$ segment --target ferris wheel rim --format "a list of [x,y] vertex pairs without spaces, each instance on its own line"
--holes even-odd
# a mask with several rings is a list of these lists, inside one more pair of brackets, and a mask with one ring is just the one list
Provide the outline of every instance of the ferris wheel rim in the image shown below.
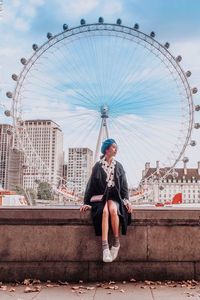
[[[39,47],[27,61],[23,68],[18,77],[17,83],[13,95],[13,101],[12,110],[14,127],[18,136],[18,122],[16,114],[17,112],[17,108],[18,98],[20,94],[20,90],[23,84],[24,79],[34,63],[39,59],[42,54],[57,43],[72,36],[85,34],[87,32],[94,32],[107,31],[117,33],[127,34],[133,36],[139,40],[141,40],[146,43],[166,57],[166,58],[171,64],[181,80],[185,91],[188,102],[189,112],[189,118],[187,134],[184,144],[181,151],[171,167],[170,165],[171,170],[175,166],[182,156],[188,144],[191,134],[194,122],[194,107],[193,98],[189,82],[185,73],[180,65],[175,58],[168,49],[159,42],[154,38],[147,34],[139,30],[135,29],[131,27],[120,24],[108,23],[91,23],[73,27],[63,31],[53,36]],[[25,76],[23,77],[24,72]]]

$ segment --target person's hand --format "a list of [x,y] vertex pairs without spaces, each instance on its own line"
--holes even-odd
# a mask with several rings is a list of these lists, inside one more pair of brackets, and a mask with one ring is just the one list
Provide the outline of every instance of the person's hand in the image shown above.
[[130,202],[126,202],[128,203],[124,204],[128,212],[131,213],[133,210],[133,208]]
[[88,205],[85,204],[80,207],[80,212],[81,212],[91,209],[91,207],[92,206]]

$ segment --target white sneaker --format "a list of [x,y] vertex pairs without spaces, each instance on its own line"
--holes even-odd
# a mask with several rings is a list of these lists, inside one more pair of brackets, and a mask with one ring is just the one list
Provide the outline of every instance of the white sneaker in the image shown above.
[[106,262],[112,262],[112,257],[109,249],[105,249],[104,251],[103,249],[103,261]]
[[111,252],[112,260],[115,260],[117,258],[120,247],[120,244],[118,247],[114,247],[114,246],[111,247],[111,251],[109,252]]

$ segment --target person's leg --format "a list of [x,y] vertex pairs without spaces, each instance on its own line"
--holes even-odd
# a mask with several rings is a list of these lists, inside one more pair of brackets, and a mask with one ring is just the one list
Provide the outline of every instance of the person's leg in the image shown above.
[[114,236],[114,237],[118,237],[119,239],[119,217],[117,211],[117,207],[114,201],[110,200],[108,200],[108,210],[110,214],[111,218],[111,223]]
[[114,240],[113,245],[111,249],[111,253],[113,260],[117,257],[120,246],[119,237],[119,227],[120,223],[118,214],[117,210],[117,206],[115,202],[111,200],[108,200],[108,210],[110,214],[111,218],[111,223],[114,236]]
[[108,241],[108,237],[109,217],[108,205],[106,201],[103,211],[102,218],[102,241],[106,241],[104,240]]
[[112,262],[112,258],[109,247],[108,241],[108,237],[109,221],[109,214],[107,202],[106,202],[103,210],[102,219],[102,243],[103,257],[103,261],[106,262]]

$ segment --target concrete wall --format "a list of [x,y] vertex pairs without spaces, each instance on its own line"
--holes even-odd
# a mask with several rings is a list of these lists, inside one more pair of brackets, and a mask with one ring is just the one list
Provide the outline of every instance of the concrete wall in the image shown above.
[[107,280],[128,280],[132,278],[139,280],[158,280],[171,279],[175,280],[190,279],[200,280],[200,209],[170,208],[135,208],[132,214],[132,224],[128,228],[127,236],[121,236],[121,246],[118,259],[111,263],[102,263],[101,237],[96,237],[90,216],[90,212],[80,213],[78,207],[53,207],[49,208],[37,207],[29,207],[17,208],[1,207],[0,212],[0,281],[7,281],[22,280],[26,278],[36,278],[42,280],[65,280],[69,281],[86,280],[96,281]]

